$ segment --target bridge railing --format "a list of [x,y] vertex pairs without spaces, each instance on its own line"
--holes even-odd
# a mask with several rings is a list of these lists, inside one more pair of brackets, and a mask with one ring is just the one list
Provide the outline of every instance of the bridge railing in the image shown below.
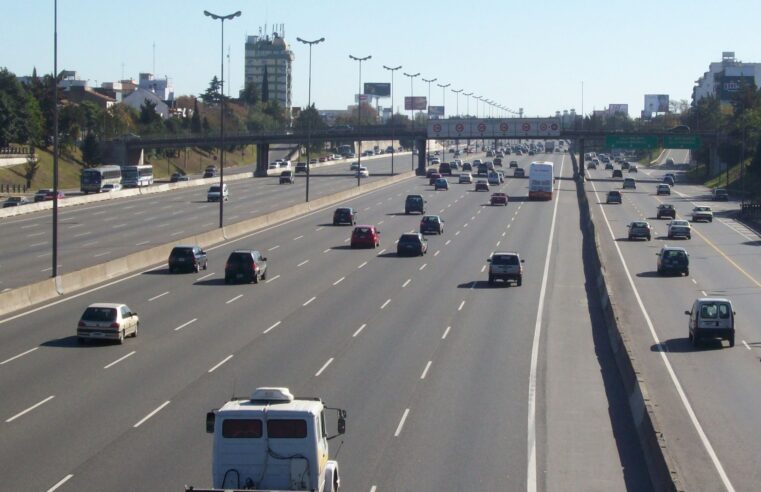
[[35,153],[35,148],[31,146],[10,146],[6,147],[0,147],[0,157],[7,156],[33,156]]

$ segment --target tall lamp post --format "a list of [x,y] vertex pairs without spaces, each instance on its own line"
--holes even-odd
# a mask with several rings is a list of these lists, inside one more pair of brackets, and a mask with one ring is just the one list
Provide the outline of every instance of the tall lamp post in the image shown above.
[[[349,57],[353,60],[358,61],[359,69],[358,91],[357,95],[358,101],[358,127],[361,126],[361,98],[362,94],[361,83],[361,70],[362,62],[371,59],[373,55],[369,55],[365,57],[356,57],[350,54]],[[361,168],[362,140],[359,140],[358,151],[357,181],[357,185],[360,186],[361,174],[360,172]]]
[[[306,167],[307,171],[305,191],[305,201],[309,202],[310,169],[310,165],[311,159],[310,160],[311,142],[311,118],[309,118],[307,122],[307,160]],[[310,41],[297,37],[297,41],[309,45],[309,60],[308,91],[308,102],[307,111],[311,106],[311,70],[312,50],[312,46],[322,42],[326,39],[323,37],[313,41]]]
[[473,92],[469,92],[471,93],[463,93],[463,95],[467,97],[466,102],[466,111],[468,119],[470,117],[469,108],[469,102],[471,98],[472,95],[473,97]]
[[219,195],[219,228],[223,228],[224,223],[223,220],[224,198],[223,194],[224,180],[224,111],[225,107],[224,86],[224,21],[233,19],[241,15],[241,10],[228,15],[220,15],[214,14],[208,11],[204,10],[204,15],[210,17],[214,20],[221,20],[221,56],[220,83],[218,89],[220,100],[220,179],[219,184],[220,188]]
[[452,89],[451,91],[456,94],[456,114],[458,118],[459,116],[459,94],[464,90],[462,89],[456,90]]
[[54,67],[53,80],[54,124],[54,134],[53,141],[54,145],[53,156],[53,187],[54,191],[53,196],[52,221],[52,277],[56,278],[58,274],[58,192],[59,178],[58,174],[59,168],[58,158],[59,150],[59,134],[58,127],[59,123],[58,94],[57,88],[58,82],[57,59],[57,0],[54,0]]
[[430,113],[431,91],[431,83],[437,81],[437,78],[429,79],[422,78],[421,80],[427,83],[428,83],[428,92],[427,109],[427,113],[429,120],[430,118]]
[[[437,84],[438,87],[442,88],[442,93],[443,99],[442,103],[443,111],[441,118],[444,119],[445,117],[446,106],[445,102],[446,88],[450,87],[451,83],[446,83],[448,84]],[[442,145],[442,156],[445,155],[445,147],[446,146]]]
[[394,97],[393,93],[394,79],[394,72],[402,68],[402,66],[390,67],[383,65],[383,68],[391,72],[391,104],[392,108],[391,119],[392,143],[391,166],[391,174],[394,175],[394,155],[396,152],[396,148],[394,148],[394,123],[393,119],[394,111]]
[[[414,112],[414,100],[413,81],[416,77],[420,75],[420,73],[410,74],[403,72],[403,75],[410,78],[410,112],[411,120],[413,128],[415,127]],[[412,169],[414,172],[414,148],[415,144],[413,141],[413,149],[411,155],[411,159]]]

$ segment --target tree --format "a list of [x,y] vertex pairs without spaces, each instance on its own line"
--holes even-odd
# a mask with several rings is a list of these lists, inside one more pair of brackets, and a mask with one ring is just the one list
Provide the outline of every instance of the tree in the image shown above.
[[241,91],[240,96],[241,101],[248,106],[255,106],[259,101],[259,90],[257,86],[254,82],[249,81],[245,83],[245,88]]
[[211,129],[211,127],[207,118],[204,115],[202,122],[202,128],[204,133],[208,133]]
[[33,181],[39,169],[39,163],[37,159],[33,157],[28,157],[26,162],[24,165],[24,178],[26,182],[26,187],[31,188]]
[[220,93],[221,88],[221,84],[215,75],[207,89],[200,97],[204,103],[210,105],[219,102],[221,98]]
[[202,129],[201,119],[197,99],[194,102],[194,106],[193,113],[191,119],[191,132],[196,134],[201,133]]
[[161,122],[161,115],[156,111],[157,103],[155,103],[146,98],[143,103],[140,107],[140,115],[139,120],[142,125],[149,126],[153,126],[158,123],[159,125]]
[[87,167],[91,167],[95,166],[101,162],[101,156],[100,145],[97,138],[93,132],[88,132],[81,145],[82,159]]
[[[327,128],[326,124],[320,116],[313,103],[312,105],[301,111],[298,117],[294,123],[294,127],[298,130],[305,131],[318,131]],[[312,140],[311,145],[311,150],[324,148],[324,141],[320,140],[318,141]]]

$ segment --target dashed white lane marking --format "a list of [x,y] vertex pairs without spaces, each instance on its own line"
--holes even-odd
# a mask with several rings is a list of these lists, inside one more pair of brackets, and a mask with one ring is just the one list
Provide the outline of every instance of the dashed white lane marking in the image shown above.
[[702,290],[701,291],[702,294],[705,298],[707,295],[706,291]]
[[174,331],[178,331],[197,321],[197,318],[195,318],[175,328],[174,327]]
[[139,246],[144,245],[150,243],[150,241],[142,241],[140,242],[135,244],[135,246]]
[[315,230],[315,232],[317,232],[325,228],[322,226],[319,227],[318,226]]
[[28,413],[49,401],[53,399],[56,396],[52,395],[48,397],[26,409],[9,418],[4,422],[9,423]]
[[497,247],[499,247],[501,243],[501,239],[500,241],[497,241],[496,246]]
[[455,236],[459,235],[459,234],[462,232],[458,230],[457,232],[456,230]]
[[303,261],[298,264],[297,263],[297,267],[300,267],[304,265],[310,261],[309,259]]
[[384,223],[384,220],[380,220],[378,223],[378,225],[380,225]]
[[226,300],[226,304],[230,304],[235,301],[243,297],[243,294],[240,294],[232,298],[227,301]]
[[115,365],[136,353],[136,351],[133,351],[112,362],[102,368],[107,369]]
[[411,281],[411,279],[407,279],[403,284],[402,286],[403,288],[407,286]]
[[308,300],[304,303],[303,302],[303,306],[306,306],[313,302],[316,298],[316,296],[314,296]]
[[442,340],[446,339],[451,329],[451,326],[447,326],[447,327],[444,332],[441,338],[442,338]]
[[427,264],[428,263],[425,263],[419,267],[419,271],[422,271],[425,267],[426,269]]
[[40,246],[46,245],[48,243],[45,241],[43,242],[36,243],[29,245],[30,248]]
[[323,253],[327,253],[331,251],[330,250],[332,249],[328,248],[324,250]]
[[352,336],[353,337],[357,337],[363,330],[367,325],[366,324],[362,324],[354,333]]
[[379,256],[385,253],[386,251],[385,247],[384,249],[383,249],[378,252],[378,256]]
[[358,266],[358,269],[360,269],[367,265],[367,261],[364,262]]
[[170,293],[170,291],[167,291],[160,294],[148,299],[148,302],[152,302],[152,301],[164,296]]
[[186,231],[182,230],[179,230],[181,231],[177,231],[169,235],[171,236],[171,237],[179,235],[184,233]]
[[266,281],[265,283],[269,283],[274,281],[281,277],[281,275],[277,275],[267,280]]
[[465,300],[462,300],[457,310],[460,311],[461,311],[464,306],[466,302]]
[[196,282],[201,281],[214,275],[215,273],[212,272],[212,273],[207,274],[195,280]]
[[113,229],[122,228],[127,226],[126,222],[121,224],[117,224],[112,226]]
[[428,361],[420,377],[421,381],[425,379],[428,372],[432,363],[432,361]]
[[406,408],[393,436],[397,438],[400,434],[402,430],[409,413],[409,408]]
[[26,229],[39,226],[41,224],[35,223],[27,225],[26,225],[19,227],[22,229]]
[[344,279],[345,281],[345,277],[346,276],[342,277],[333,283],[333,286],[335,286],[342,282]]
[[298,240],[304,237],[305,236],[302,235],[298,236],[292,239],[294,240]]
[[133,426],[133,428],[137,428],[140,426],[148,420],[155,415],[165,407],[170,404],[170,401],[166,401],[158,407],[147,415]]
[[64,484],[73,477],[73,474],[69,474],[66,476],[46,491],[49,492],[53,492],[63,485]]
[[80,233],[73,235],[73,238],[78,238],[86,236],[91,234],[91,232],[82,232],[84,233]]
[[263,331],[263,334],[265,334],[269,332],[281,324],[281,321],[277,321],[277,322],[270,326],[270,327]]
[[95,258],[107,255],[111,253],[110,251],[106,251],[101,253],[93,255]]
[[334,358],[331,357],[315,374],[315,377],[319,377],[326,368],[333,362]]
[[40,236],[45,234],[45,232],[37,232],[39,233],[28,234],[26,237],[28,238]]
[[451,242],[451,240],[449,239],[445,242],[445,246],[450,244]]
[[693,278],[691,278],[691,281],[695,284],[697,284],[697,281]]
[[224,364],[232,358],[233,358],[233,355],[231,354],[208,370],[208,374],[213,372]]
[[5,364],[21,357],[37,350],[40,347],[35,347],[33,348],[21,353],[14,356],[1,362],[0,361],[0,365],[4,365]]
[[437,250],[434,254],[433,256],[435,257],[439,255],[440,251],[441,250]]
[[751,350],[751,348],[744,339],[743,341],[742,339],[742,344],[747,348],[745,349]]
[[381,310],[385,308],[391,301],[391,299],[387,299],[381,306],[380,308]]
[[276,245],[267,249],[269,250],[267,251],[272,251],[277,249],[281,246],[277,245]]

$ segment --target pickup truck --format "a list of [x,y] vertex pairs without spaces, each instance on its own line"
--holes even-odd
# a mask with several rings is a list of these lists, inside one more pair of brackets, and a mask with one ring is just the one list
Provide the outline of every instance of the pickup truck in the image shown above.
[[489,285],[494,285],[496,281],[501,280],[508,284],[513,282],[518,286],[522,286],[523,262],[518,253],[512,252],[495,252],[486,260],[489,264],[488,281]]

